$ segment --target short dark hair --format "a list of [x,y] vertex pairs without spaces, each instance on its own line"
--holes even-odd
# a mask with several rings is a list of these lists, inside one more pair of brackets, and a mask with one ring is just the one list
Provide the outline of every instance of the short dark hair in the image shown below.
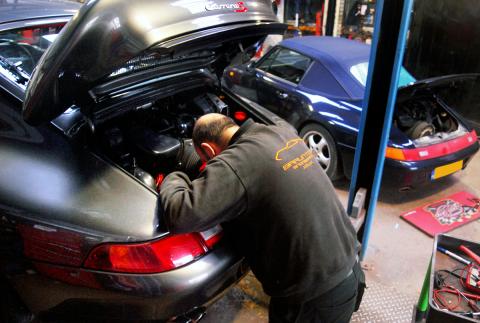
[[238,125],[230,118],[224,115],[218,115],[218,117],[212,119],[207,122],[201,120],[195,124],[193,131],[192,138],[193,142],[195,146],[200,147],[200,144],[206,142],[212,142],[218,144],[223,144],[220,142],[222,133],[227,129]]

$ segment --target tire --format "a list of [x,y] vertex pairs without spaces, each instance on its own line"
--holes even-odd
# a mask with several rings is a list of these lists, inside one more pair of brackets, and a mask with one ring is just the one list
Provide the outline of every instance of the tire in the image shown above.
[[340,162],[337,148],[333,138],[325,128],[317,124],[308,124],[300,130],[299,134],[306,144],[314,153],[318,162],[325,171],[327,175],[332,181],[341,178],[342,176],[340,169]]
[[424,136],[428,136],[433,135],[435,131],[433,125],[423,121],[419,121],[414,124],[414,126],[409,129],[408,129],[406,134],[412,139],[418,139]]

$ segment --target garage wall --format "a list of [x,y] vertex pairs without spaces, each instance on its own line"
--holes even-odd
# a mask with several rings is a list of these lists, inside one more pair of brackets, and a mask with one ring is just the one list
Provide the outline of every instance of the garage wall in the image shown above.
[[480,71],[480,28],[478,24],[480,20],[480,1],[464,0],[416,0],[415,4],[406,55],[406,67],[419,78],[431,77],[445,74]]

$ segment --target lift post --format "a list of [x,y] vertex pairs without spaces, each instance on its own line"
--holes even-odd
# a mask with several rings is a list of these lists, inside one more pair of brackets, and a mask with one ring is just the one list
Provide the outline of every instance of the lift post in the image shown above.
[[387,142],[389,137],[397,92],[399,75],[402,65],[405,45],[412,7],[413,0],[377,0],[374,32],[367,81],[357,142],[349,195],[347,213],[351,214],[356,192],[361,188],[366,189],[366,218],[362,229],[359,233],[359,237],[362,241],[361,261],[365,256],[371,232],[382,176]]

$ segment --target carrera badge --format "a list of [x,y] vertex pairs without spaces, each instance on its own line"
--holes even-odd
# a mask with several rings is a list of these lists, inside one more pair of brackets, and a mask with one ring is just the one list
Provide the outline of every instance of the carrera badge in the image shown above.
[[205,8],[207,11],[220,10],[232,10],[235,12],[240,13],[247,12],[248,10],[243,1],[239,1],[235,3],[231,3],[219,4],[210,2],[206,4]]

